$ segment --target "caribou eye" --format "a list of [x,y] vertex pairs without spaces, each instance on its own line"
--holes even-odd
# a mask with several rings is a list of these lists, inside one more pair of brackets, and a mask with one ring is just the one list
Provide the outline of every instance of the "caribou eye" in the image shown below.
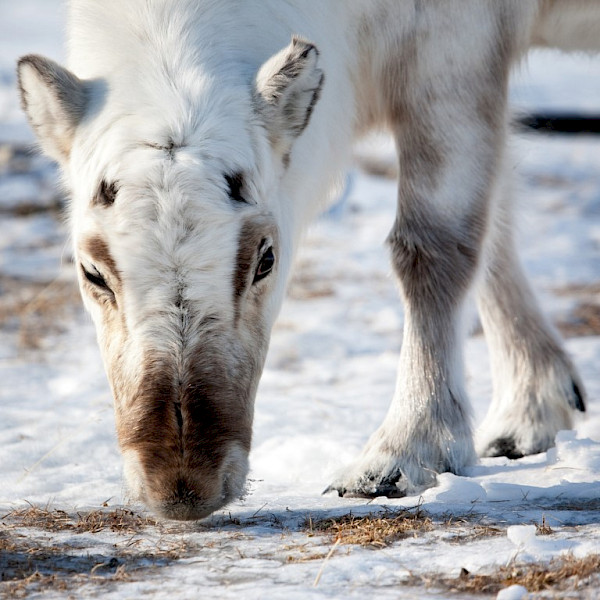
[[263,253],[255,273],[253,284],[254,284],[263,279],[270,274],[274,266],[275,262],[275,257],[273,251],[272,246],[269,246],[265,252]]
[[97,270],[93,273],[87,270],[81,265],[82,272],[87,280],[95,286],[99,288],[112,293],[112,291],[104,278]]
[[224,176],[228,186],[228,193],[230,198],[235,201],[242,203],[246,203],[246,199],[244,198],[242,194],[244,186],[244,178],[242,173],[235,173],[230,175],[227,174]]

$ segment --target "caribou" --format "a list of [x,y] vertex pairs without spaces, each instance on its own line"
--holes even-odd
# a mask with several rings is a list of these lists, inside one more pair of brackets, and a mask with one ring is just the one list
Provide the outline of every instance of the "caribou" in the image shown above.
[[[596,0],[288,0],[71,0],[69,7],[67,68],[39,55],[24,55],[17,64],[21,103],[43,151],[58,163],[71,200],[68,209],[78,279],[84,303],[93,319],[114,401],[118,439],[130,492],[161,517],[184,520],[203,518],[243,494],[249,466],[254,400],[270,339],[303,230],[330,195],[351,157],[352,142],[374,128],[389,130],[396,140],[399,174],[397,211],[387,241],[406,312],[396,389],[387,415],[360,455],[327,489],[349,496],[402,496],[436,484],[436,473],[459,473],[479,455],[516,458],[548,449],[558,430],[572,427],[574,414],[585,409],[584,387],[556,332],[542,315],[516,256],[505,145],[508,127],[507,90],[510,69],[534,45],[595,52],[600,46],[600,7]],[[495,391],[476,445],[463,378],[461,319],[466,296],[475,286],[479,312],[490,350]]]

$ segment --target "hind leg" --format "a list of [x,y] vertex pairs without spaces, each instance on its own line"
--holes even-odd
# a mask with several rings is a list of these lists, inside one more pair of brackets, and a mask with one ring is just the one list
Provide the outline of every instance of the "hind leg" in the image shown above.
[[490,350],[494,391],[492,405],[477,435],[477,449],[482,456],[504,456],[515,458],[544,451],[553,446],[556,433],[562,429],[571,429],[574,412],[585,410],[582,384],[576,371],[564,350],[557,334],[541,313],[518,260],[513,241],[513,225],[510,214],[510,193],[503,193],[496,207],[487,250],[487,263],[478,292],[478,304],[482,322]]

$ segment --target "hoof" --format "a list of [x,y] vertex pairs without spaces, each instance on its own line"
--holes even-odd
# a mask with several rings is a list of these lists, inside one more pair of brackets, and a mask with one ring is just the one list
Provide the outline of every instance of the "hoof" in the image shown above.
[[490,443],[488,447],[484,450],[483,455],[487,457],[498,457],[503,456],[513,460],[521,458],[525,455],[517,449],[517,445],[515,439],[511,437],[501,437]]
[[371,498],[384,496],[390,498],[400,498],[406,496],[407,492],[407,485],[400,469],[396,469],[388,474],[378,474],[370,473],[354,479],[354,482],[349,481],[345,483],[341,481],[333,483],[324,490],[323,494],[329,493],[334,491],[338,493],[339,497],[348,497]]
[[569,399],[569,403],[573,409],[577,410],[581,412],[585,412],[586,410],[585,404],[582,393],[578,385],[575,381],[572,381],[572,395]]

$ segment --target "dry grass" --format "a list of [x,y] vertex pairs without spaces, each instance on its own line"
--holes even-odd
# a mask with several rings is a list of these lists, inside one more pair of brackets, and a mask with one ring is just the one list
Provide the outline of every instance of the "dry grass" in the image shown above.
[[[86,583],[105,584],[129,580],[131,578],[124,565],[117,566],[111,574],[107,576],[98,575],[101,564],[93,566],[89,574],[75,573],[59,573],[45,574],[36,570],[30,574],[20,579],[0,582],[0,597],[13,598],[26,598],[34,591],[46,592],[49,590],[67,593]],[[68,596],[74,598],[78,596]]]
[[314,521],[309,517],[305,523],[304,527],[309,534],[320,533],[331,537],[334,543],[351,544],[376,548],[385,547],[396,541],[416,534],[430,531],[434,529],[434,525],[431,519],[420,511],[413,512],[407,511],[395,511],[391,513],[356,516],[350,513],[339,517]]
[[[75,585],[80,585],[92,576],[106,578],[116,574],[117,568],[122,567],[117,559],[106,560],[104,556],[76,555],[72,544],[58,544],[48,545],[35,539],[29,534],[21,533],[14,528],[3,523],[0,532],[0,597],[15,598],[26,597],[32,591],[49,589],[64,591]],[[63,525],[55,523],[52,532]],[[120,568],[120,575],[124,569]]]
[[287,294],[291,298],[295,300],[309,300],[335,296],[335,289],[325,281],[310,274],[307,269],[298,268],[296,273],[291,279]]
[[552,529],[547,523],[545,517],[546,516],[542,516],[542,523],[540,524],[536,524],[536,534],[539,535],[550,535],[554,533]]
[[555,503],[551,507],[553,512],[563,511],[590,512],[600,511],[600,497],[595,499],[580,499],[566,500]]
[[12,511],[2,517],[2,524],[6,527],[14,528],[18,527],[37,528],[53,532],[75,529],[73,520],[66,511],[58,510],[49,510],[33,506],[30,507]]
[[600,555],[591,555],[581,559],[570,556],[553,560],[549,563],[539,563],[516,565],[501,567],[496,571],[490,574],[473,575],[464,569],[458,578],[445,578],[435,574],[423,575],[413,575],[403,583],[410,586],[423,585],[433,588],[456,592],[484,593],[493,594],[506,587],[513,585],[521,585],[531,592],[541,592],[547,590],[563,592],[598,589],[600,582]]
[[[49,589],[64,595],[76,594],[82,585],[106,586],[125,580],[139,580],[148,577],[152,569],[196,552],[198,548],[190,547],[179,536],[163,538],[162,533],[173,533],[159,522],[124,508],[96,510],[70,514],[66,511],[30,506],[7,514],[0,521],[0,597],[20,598]],[[463,518],[447,517],[435,522],[420,509],[386,511],[359,516],[350,514],[316,520],[308,517],[301,527],[310,536],[325,536],[330,546],[328,553],[322,545],[309,542],[282,546],[282,558],[288,563],[323,561],[319,576],[334,551],[351,552],[350,544],[378,550],[408,537],[425,535],[432,532],[431,549],[435,552],[435,543],[439,543],[439,533],[449,532],[448,543],[461,543],[506,534],[504,529],[475,522],[469,515]],[[437,573],[412,574],[398,581],[398,585],[420,588],[425,587],[451,594],[495,594],[502,588],[515,584],[523,585],[531,592],[577,592],[596,589],[600,584],[600,554],[580,559],[568,556],[547,563],[514,564],[483,574],[472,574],[464,569],[457,578]],[[110,556],[88,554],[89,539],[83,538],[82,549],[78,552],[71,536],[67,539],[30,534],[35,530],[47,532],[97,533],[103,531],[111,531],[122,537],[122,542],[109,547]],[[543,518],[537,526],[537,535],[551,535],[553,531]],[[144,533],[147,528],[159,533],[160,543],[154,543]]]
[[600,282],[596,282],[592,283],[572,284],[553,289],[554,293],[559,296],[568,296],[591,297],[596,296],[600,294]]
[[[559,558],[547,563],[519,564],[502,567],[489,574],[472,574],[463,568],[459,577],[453,578],[435,573],[413,574],[398,583],[410,587],[425,587],[452,593],[496,594],[501,589],[516,584],[524,586],[530,592],[542,592],[549,589],[555,592],[573,592],[600,588],[600,555],[592,555],[581,559],[570,556]],[[303,526],[309,535],[322,534],[329,536],[332,544],[358,545],[373,548],[383,548],[401,539],[434,531],[454,531],[459,527],[459,532],[447,541],[461,544],[482,538],[506,535],[503,529],[486,525],[472,525],[466,520],[450,518],[440,523],[435,523],[421,510],[414,512],[406,511],[360,516],[349,514],[334,518],[315,521],[309,518]],[[317,554],[298,552],[288,557],[288,561],[293,562],[324,559],[326,555],[322,552]],[[538,535],[551,535],[553,531],[542,517],[542,523],[536,526]]]
[[552,290],[557,296],[573,298],[577,303],[575,307],[567,317],[562,319],[555,324],[564,337],[579,337],[600,335],[600,282],[589,283],[566,285]]
[[566,320],[561,321],[556,325],[564,337],[579,337],[600,335],[600,304],[593,302],[581,302],[575,308]]
[[309,535],[320,534],[330,536],[332,543],[339,540],[341,544],[380,548],[386,547],[398,540],[434,531],[446,531],[451,534],[447,541],[451,543],[463,543],[483,538],[504,535],[506,530],[495,527],[478,523],[473,524],[470,519],[450,516],[439,522],[435,522],[424,512],[418,508],[414,510],[402,510],[356,516],[350,513],[339,517],[323,519],[315,521],[309,517],[304,524],[304,529]]
[[158,521],[150,517],[142,517],[129,510],[120,508],[107,512],[99,510],[89,512],[86,514],[78,514],[77,530],[92,533],[96,533],[106,529],[123,534],[131,534],[138,533],[147,527],[155,527],[159,525]]
[[[0,329],[18,333],[18,342],[21,350],[29,350],[41,348],[49,335],[60,333],[64,330],[63,324],[72,308],[80,305],[79,295],[74,281],[38,281],[0,273]],[[34,197],[29,200],[23,199],[13,203],[7,198],[7,202],[0,207],[0,219],[5,214],[15,218],[23,216],[22,222],[26,222],[29,216],[38,213],[47,213],[58,219],[65,200],[60,193],[55,191],[55,167],[26,146],[11,144],[0,144],[0,177],[25,176],[34,184]],[[39,249],[44,245],[51,246],[56,245],[55,232],[48,232],[35,242],[35,247]]]
[[38,349],[43,345],[43,341],[48,335],[60,333],[63,329],[62,323],[66,323],[67,319],[75,307],[79,308],[81,304],[78,288],[74,280],[57,280],[51,283],[43,282],[27,281],[6,276],[0,276],[0,327],[16,329],[19,334],[19,346],[23,349]]
[[2,517],[3,524],[13,527],[37,528],[53,532],[68,530],[80,533],[96,533],[106,530],[129,535],[139,533],[145,528],[158,526],[159,522],[150,517],[142,517],[130,510],[122,508],[114,509],[110,511],[98,510],[86,512],[79,512],[73,517],[66,512],[58,509],[50,510],[34,506],[27,508],[13,511]]
[[323,560],[327,557],[328,552],[319,551],[307,544],[300,545],[289,545],[284,547],[284,551],[287,553],[285,559],[287,563],[303,563],[318,560]]
[[[484,538],[496,537],[506,534],[506,531],[489,525],[473,525],[465,526],[463,523],[459,532],[454,534],[448,542],[455,544],[460,544],[469,543]],[[442,527],[451,528],[456,527],[456,523],[446,522]]]
[[[148,550],[148,543],[143,544],[143,538],[135,538],[149,527],[156,527],[162,534],[162,528],[156,520],[138,515],[129,509],[98,510],[81,512],[71,515],[64,511],[32,506],[7,513],[0,521],[0,598],[21,598],[35,592],[50,589],[65,593],[74,590],[85,584],[104,585],[133,578],[139,579],[157,564],[163,565],[190,553],[185,541],[178,539],[165,542],[162,538]],[[110,531],[122,536],[123,541],[109,547],[112,555],[90,554],[87,548],[89,541],[83,539],[81,547],[87,549],[78,551],[72,537],[62,542],[56,537],[50,539],[31,534],[36,530],[54,533],[67,531],[76,534]]]

